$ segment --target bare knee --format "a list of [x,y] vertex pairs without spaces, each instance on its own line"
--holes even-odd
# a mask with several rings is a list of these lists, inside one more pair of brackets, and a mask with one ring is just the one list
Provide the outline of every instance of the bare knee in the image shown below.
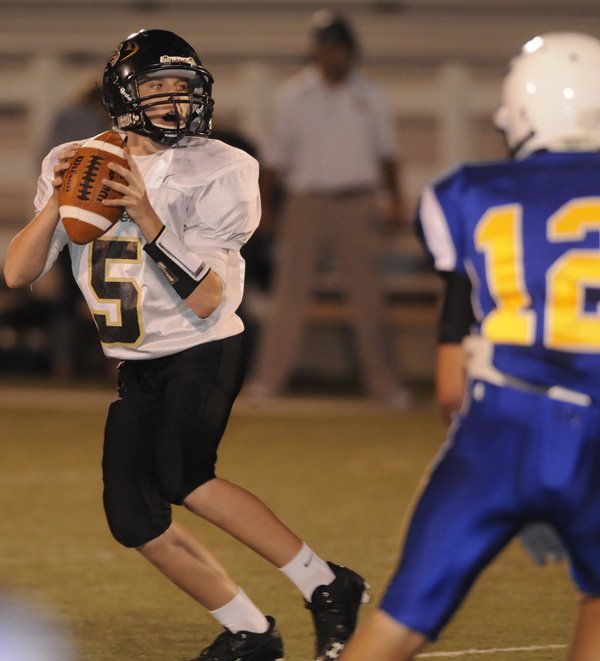
[[600,661],[600,595],[582,595],[580,601],[569,653],[568,657],[569,661]]
[[161,534],[154,538],[146,542],[135,547],[136,550],[149,559],[160,556],[165,552],[175,543],[172,527],[171,526]]
[[202,515],[202,512],[211,499],[210,496],[210,492],[214,487],[214,483],[218,481],[219,478],[215,478],[203,483],[197,487],[186,496],[182,502],[182,505],[187,509],[197,514]]
[[423,647],[427,641],[423,635],[408,628],[383,611],[378,609],[370,618],[354,635],[341,656],[341,661],[369,661],[373,660],[382,661],[410,661]]
[[236,512],[240,503],[240,498],[254,497],[239,486],[221,478],[215,477],[200,485],[186,496],[182,503],[184,507],[198,516],[218,525],[223,515],[228,515],[231,511]]

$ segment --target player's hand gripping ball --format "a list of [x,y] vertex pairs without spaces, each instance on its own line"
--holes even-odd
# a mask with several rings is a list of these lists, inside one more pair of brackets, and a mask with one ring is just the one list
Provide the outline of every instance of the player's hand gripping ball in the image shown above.
[[110,179],[128,185],[123,178],[108,168],[108,163],[113,162],[128,168],[125,151],[125,143],[116,131],[107,131],[85,141],[80,145],[63,175],[63,180],[58,192],[60,217],[71,240],[78,244],[84,244],[92,241],[101,236],[117,222],[123,211],[122,207],[112,207],[102,204],[103,199],[120,199],[123,195],[102,183],[102,179]]

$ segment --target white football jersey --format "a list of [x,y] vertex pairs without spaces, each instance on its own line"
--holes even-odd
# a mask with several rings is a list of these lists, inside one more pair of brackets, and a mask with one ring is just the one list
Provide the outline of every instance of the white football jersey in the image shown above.
[[[202,343],[224,338],[242,332],[243,324],[236,312],[243,296],[244,262],[239,251],[258,226],[260,215],[257,161],[246,153],[217,140],[202,138],[184,138],[176,146],[151,155],[134,157],[146,184],[148,198],[162,222],[200,256],[222,280],[224,289],[221,303],[215,312],[206,319],[198,318],[180,298],[153,261],[144,251],[145,240],[136,224],[125,215],[102,237],[88,244],[78,245],[70,241],[62,224],[58,225],[53,236],[44,273],[52,266],[62,248],[68,243],[74,276],[85,298],[97,326],[104,353],[110,357],[121,359],[148,359],[173,354]],[[44,206],[52,192],[53,168],[62,145],[52,149],[43,162],[35,201],[36,213]]]

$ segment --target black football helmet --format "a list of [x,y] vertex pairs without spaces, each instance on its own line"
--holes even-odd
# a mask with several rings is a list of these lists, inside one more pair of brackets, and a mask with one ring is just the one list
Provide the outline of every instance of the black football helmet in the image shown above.
[[[106,64],[103,79],[103,101],[116,128],[125,131],[131,131],[147,137],[160,144],[172,145],[184,136],[209,136],[211,129],[214,102],[211,96],[213,77],[203,66],[195,50],[184,40],[172,32],[153,29],[140,31],[129,36],[118,45]],[[152,77],[175,76],[188,79],[187,91],[146,95],[141,97],[139,91],[139,84]],[[169,126],[152,123],[147,114],[148,109],[169,104],[172,108],[164,114]],[[187,113],[181,113],[181,107],[187,105]]]

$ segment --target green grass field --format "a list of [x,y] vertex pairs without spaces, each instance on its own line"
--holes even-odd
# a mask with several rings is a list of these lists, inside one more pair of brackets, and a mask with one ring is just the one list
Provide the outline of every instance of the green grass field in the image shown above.
[[[189,658],[218,634],[218,627],[203,610],[169,584],[133,551],[119,547],[107,530],[101,504],[100,454],[105,407],[111,393],[18,390],[16,397],[0,387],[0,584],[42,605],[70,629],[80,660],[91,661],[139,660],[174,661]],[[372,410],[360,405],[253,409],[242,402],[237,407],[222,446],[219,474],[250,489],[263,499],[322,556],[361,571],[372,585],[373,601],[363,609],[361,620],[373,609],[396,562],[404,520],[419,480],[445,433],[435,411],[426,405],[412,414],[395,414]],[[551,661],[562,659],[572,624],[574,598],[565,564],[536,568],[516,541],[489,568],[440,640],[423,654],[423,658],[445,657],[505,661]],[[231,573],[265,612],[275,615],[285,638],[287,661],[310,661],[312,649],[311,623],[298,592],[276,570],[224,534],[181,510],[175,516],[188,525],[219,554]]]

